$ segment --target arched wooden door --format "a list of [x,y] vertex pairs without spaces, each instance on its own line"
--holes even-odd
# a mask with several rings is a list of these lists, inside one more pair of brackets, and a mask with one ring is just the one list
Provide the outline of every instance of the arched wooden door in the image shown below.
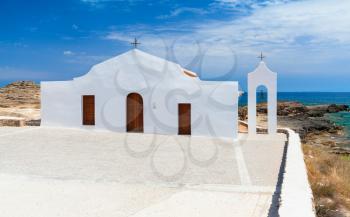
[[137,93],[130,93],[127,97],[127,132],[143,132],[143,100],[141,95]]

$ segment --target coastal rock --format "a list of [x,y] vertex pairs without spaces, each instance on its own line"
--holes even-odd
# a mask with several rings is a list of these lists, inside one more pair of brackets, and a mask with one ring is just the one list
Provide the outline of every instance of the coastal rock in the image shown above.
[[347,105],[342,104],[336,105],[337,104],[333,104],[329,105],[323,105],[311,106],[307,106],[308,111],[308,115],[314,117],[322,117],[324,114],[329,113],[335,113],[343,111],[349,111],[349,106]]
[[335,125],[331,122],[328,120],[324,118],[311,118],[304,115],[300,115],[296,116],[279,116],[278,119],[278,124],[282,127],[287,127],[292,129],[298,133],[299,133],[301,139],[305,139],[306,135],[311,133],[314,134],[322,134],[323,132],[334,133],[335,133],[343,128],[340,127]]
[[[309,111],[308,110],[307,107],[302,104],[298,102],[278,102],[277,109],[277,114],[280,116],[292,116],[304,114]],[[268,110],[267,105],[267,103],[261,103],[257,104],[257,113],[263,114],[267,114]],[[247,119],[247,106],[245,106],[239,108],[239,116],[241,120],[243,120]]]
[[327,107],[327,112],[330,113],[335,113],[343,111],[349,111],[349,106],[347,105],[340,105],[332,104]]
[[277,114],[280,116],[291,116],[304,114],[308,111],[307,107],[302,104],[298,102],[279,102],[278,105],[277,110]]
[[339,131],[341,128],[335,125],[330,121],[326,119],[322,118],[318,119],[313,118],[315,119],[310,119],[305,123],[304,128],[307,132],[315,132],[320,131],[318,132],[326,131],[330,133],[336,133],[338,129]]
[[[329,120],[323,116],[327,113],[345,111],[349,110],[349,107],[346,105],[329,105],[309,106],[305,106],[298,102],[279,102],[277,110],[278,116],[278,123],[279,127],[286,127],[290,128],[299,133],[302,139],[305,139],[308,134],[313,134],[318,135],[324,133],[331,133],[336,134],[343,129],[341,127],[336,125]],[[263,116],[267,114],[267,103],[261,103],[257,105],[257,111],[258,115]],[[239,107],[239,117],[242,121],[247,119],[247,107]],[[266,120],[266,118],[262,118],[261,120]],[[264,125],[262,122],[258,124]]]
[[326,110],[309,110],[307,113],[308,116],[311,117],[323,117],[326,112],[327,114]]

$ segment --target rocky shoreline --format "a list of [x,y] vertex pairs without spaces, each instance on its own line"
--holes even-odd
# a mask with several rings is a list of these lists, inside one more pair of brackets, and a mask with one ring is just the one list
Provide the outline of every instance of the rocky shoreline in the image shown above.
[[15,126],[19,127],[24,126],[36,126],[40,125],[40,86],[31,81],[19,81],[7,85],[4,87],[0,88],[0,126]]
[[[278,116],[278,123],[279,127],[288,127],[299,133],[303,143],[313,144],[314,145],[323,145],[329,147],[331,152],[338,154],[350,155],[350,142],[348,139],[343,127],[337,125],[327,118],[326,114],[341,112],[350,112],[350,109],[348,105],[334,105],[336,104],[313,106],[306,106],[298,102],[279,102],[277,110]],[[266,120],[267,112],[267,107],[265,102],[257,105],[258,124],[263,127],[266,126],[267,118]],[[239,107],[239,114],[240,120],[247,120],[247,107]]]

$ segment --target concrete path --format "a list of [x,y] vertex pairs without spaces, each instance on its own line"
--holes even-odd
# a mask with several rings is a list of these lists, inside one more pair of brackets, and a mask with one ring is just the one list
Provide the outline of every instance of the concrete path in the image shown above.
[[228,141],[199,137],[130,134],[54,128],[0,128],[0,216],[31,216],[35,217],[62,216],[166,216],[221,216],[267,216],[275,189],[283,152],[285,135],[271,137],[260,135],[248,138],[241,134],[239,142]]

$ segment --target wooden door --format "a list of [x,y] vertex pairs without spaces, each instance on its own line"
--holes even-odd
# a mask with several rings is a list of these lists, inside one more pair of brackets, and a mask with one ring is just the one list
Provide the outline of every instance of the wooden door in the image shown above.
[[178,126],[178,134],[181,135],[191,135],[191,104],[179,104],[178,107],[178,115],[179,119]]
[[92,95],[87,95],[83,96],[83,125],[95,125],[95,97]]
[[143,100],[141,95],[136,93],[132,93],[127,96],[127,132],[143,132]]

